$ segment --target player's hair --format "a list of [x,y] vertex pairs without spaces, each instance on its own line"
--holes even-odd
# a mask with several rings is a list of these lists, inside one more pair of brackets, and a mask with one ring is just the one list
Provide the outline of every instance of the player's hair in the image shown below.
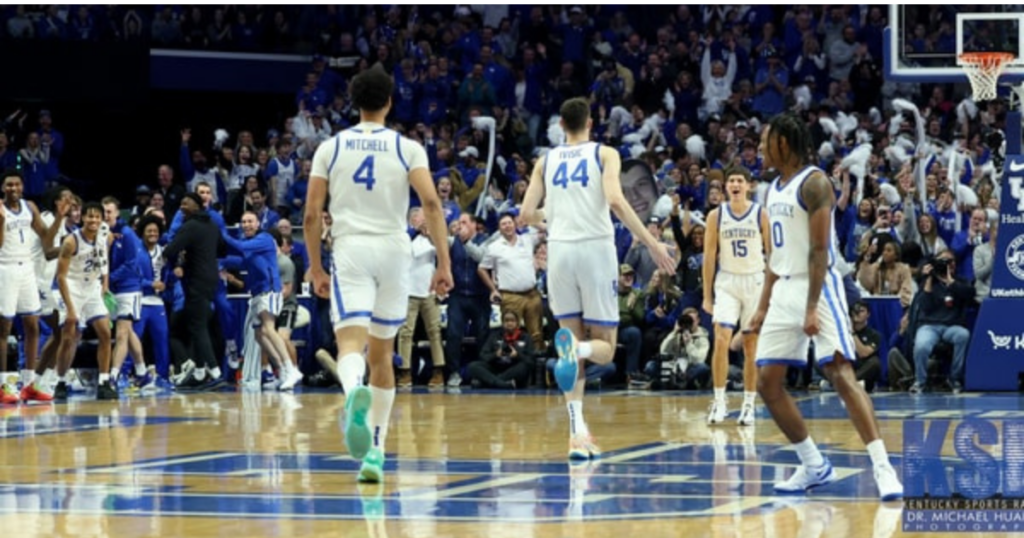
[[560,108],[560,114],[564,127],[567,132],[576,133],[583,131],[587,126],[587,122],[590,117],[590,107],[588,101],[583,98],[572,98],[565,101]]
[[8,168],[3,171],[3,175],[2,179],[4,182],[8,178],[12,177],[16,177],[24,183],[24,177],[22,173],[19,169],[13,168]]
[[99,202],[91,201],[86,203],[82,206],[81,213],[83,217],[87,215],[90,211],[94,211],[98,212],[102,219],[104,212],[102,205]]
[[775,144],[777,150],[781,155],[781,142],[784,138],[788,144],[791,154],[797,158],[799,165],[811,162],[811,154],[813,150],[813,141],[807,125],[796,115],[791,113],[786,113],[774,117],[770,122],[769,143]]
[[115,208],[120,209],[120,201],[116,197],[110,196],[106,196],[101,199],[100,204],[103,206],[110,204],[114,204]]
[[387,105],[394,89],[394,83],[391,77],[380,67],[376,66],[361,73],[353,78],[350,88],[350,97],[355,107],[361,111],[374,112],[384,109]]
[[242,214],[243,218],[245,214],[250,214],[258,221],[259,221],[259,217],[256,212],[255,212],[251,210],[244,210]]
[[204,187],[204,186],[212,190],[212,186],[208,182],[204,181],[201,181],[196,184],[194,190],[192,191],[198,194],[199,187]]
[[735,165],[726,170],[724,175],[726,179],[734,175],[739,175],[744,177],[747,182],[752,181],[752,175],[750,171],[746,167]]
[[283,244],[283,236],[280,231],[276,228],[272,228],[267,231],[271,236],[274,240],[277,247],[280,248]]
[[164,225],[162,219],[159,218],[151,214],[147,214],[138,220],[134,227],[138,236],[143,239],[145,229],[151,224],[155,224],[158,228],[158,235],[163,235],[164,231]]

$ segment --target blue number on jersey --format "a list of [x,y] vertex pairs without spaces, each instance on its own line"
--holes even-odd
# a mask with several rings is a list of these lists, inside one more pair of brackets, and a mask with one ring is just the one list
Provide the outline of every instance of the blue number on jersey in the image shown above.
[[776,222],[772,224],[772,239],[774,247],[778,248],[783,246],[783,228],[781,222]]
[[568,174],[568,163],[562,162],[556,170],[555,174],[552,180],[552,184],[564,188],[568,188],[569,181],[581,183],[582,187],[586,187],[589,180],[587,173],[588,165],[588,161],[585,159],[580,161],[578,165],[571,175]]
[[746,257],[748,253],[746,239],[741,239],[732,241],[732,249],[734,257],[739,258]]
[[357,184],[365,184],[368,191],[372,190],[375,182],[374,173],[374,156],[370,155],[365,158],[354,174],[353,181]]

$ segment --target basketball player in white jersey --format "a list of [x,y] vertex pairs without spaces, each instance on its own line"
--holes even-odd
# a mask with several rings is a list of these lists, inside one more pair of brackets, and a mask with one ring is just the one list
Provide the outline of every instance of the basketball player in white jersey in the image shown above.
[[[31,383],[38,353],[39,339],[39,317],[41,306],[32,248],[37,238],[42,238],[42,245],[51,245],[57,230],[57,223],[46,228],[34,203],[22,199],[24,183],[22,174],[17,170],[12,169],[3,172],[2,186],[4,195],[3,206],[0,210],[0,280],[2,287],[0,294],[0,371],[4,372],[0,394],[0,403],[16,403],[19,398],[13,375],[8,375],[7,357],[9,336],[15,316],[21,316],[24,335],[25,368],[20,375],[23,386]],[[56,249],[50,248],[45,251],[52,259],[56,254]]]
[[744,168],[735,168],[726,172],[726,186],[730,201],[709,212],[704,247],[704,278],[703,309],[713,316],[715,342],[712,360],[712,372],[714,395],[707,419],[708,424],[723,423],[728,413],[726,395],[729,347],[735,330],[743,330],[744,366],[744,398],[738,421],[741,426],[753,426],[755,419],[754,407],[756,395],[757,373],[755,364],[757,341],[757,334],[750,331],[749,325],[761,294],[764,279],[765,257],[770,251],[767,215],[759,205],[750,201],[751,173]]
[[[614,212],[623,223],[650,251],[659,268],[672,275],[675,264],[664,245],[650,233],[624,198],[620,182],[621,161],[617,151],[590,141],[591,120],[589,104],[584,98],[573,98],[564,102],[560,110],[561,124],[566,134],[566,144],[550,150],[534,168],[521,211],[523,218],[532,225],[547,220],[548,240],[548,278],[549,304],[561,327],[555,337],[555,346],[559,356],[556,378],[565,395],[570,419],[569,458],[575,460],[593,459],[601,454],[592,439],[582,413],[583,381],[584,369],[578,365],[578,360],[588,360],[597,364],[608,364],[614,357],[619,319],[618,296],[618,265],[610,213]],[[544,211],[537,209],[543,199]],[[591,340],[582,340],[587,332]]]
[[94,201],[84,205],[82,212],[82,227],[67,237],[61,245],[57,268],[56,279],[60,295],[58,305],[62,335],[57,360],[71,362],[77,343],[78,332],[91,324],[98,336],[97,363],[99,372],[97,398],[101,400],[116,400],[119,396],[110,379],[111,351],[111,335],[108,311],[104,302],[104,293],[107,288],[108,254],[114,236],[102,226],[104,214],[102,206]]
[[[352,457],[363,460],[358,481],[378,483],[383,479],[384,448],[395,391],[392,357],[395,335],[407,316],[411,251],[405,216],[408,210],[410,184],[421,200],[430,235],[437,252],[437,266],[430,289],[444,296],[452,285],[446,226],[424,147],[383,126],[391,106],[394,81],[380,67],[361,73],[353,79],[350,92],[353,104],[360,110],[361,123],[321,143],[314,156],[304,221],[304,236],[307,246],[321,244],[321,210],[329,193],[333,244],[330,276],[322,269],[320,248],[309,248],[309,276],[319,297],[330,297],[332,321],[338,344],[337,376],[346,394],[345,442]],[[367,364],[362,353],[368,344],[370,387],[361,386]]]
[[45,226],[50,227],[57,221],[57,232],[48,250],[52,252],[52,258],[47,258],[41,238],[35,241],[32,249],[36,267],[35,272],[40,293],[41,315],[52,331],[40,353],[40,359],[35,370],[35,381],[24,385],[21,392],[21,400],[48,401],[52,399],[66,399],[66,389],[59,394],[54,389],[54,383],[58,381],[57,352],[60,341],[61,331],[55,329],[59,326],[59,317],[57,313],[57,299],[54,284],[57,262],[55,258],[58,254],[63,239],[73,231],[66,225],[66,215],[75,205],[75,197],[67,187],[57,187],[48,194],[52,202],[52,210],[44,210],[40,216]]
[[794,401],[784,388],[788,366],[805,367],[810,339],[814,339],[817,360],[827,378],[844,402],[852,423],[867,447],[881,499],[885,501],[902,499],[903,488],[890,462],[875,419],[872,401],[856,379],[852,365],[855,351],[841,277],[834,265],[838,253],[833,222],[835,198],[831,182],[820,169],[807,163],[813,150],[809,129],[796,115],[786,114],[775,117],[762,133],[760,149],[765,165],[781,173],[767,192],[766,206],[769,216],[772,248],[762,296],[749,328],[761,331],[757,349],[760,395],[783,434],[793,443],[802,464],[790,478],[773,486],[778,493],[799,493],[835,481],[836,474],[830,463],[817,448]]

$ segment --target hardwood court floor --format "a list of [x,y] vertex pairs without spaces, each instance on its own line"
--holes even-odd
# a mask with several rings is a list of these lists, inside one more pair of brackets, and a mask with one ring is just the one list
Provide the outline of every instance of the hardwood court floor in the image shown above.
[[[570,467],[566,461],[567,421],[563,400],[554,393],[470,393],[404,393],[398,396],[389,438],[386,482],[381,490],[356,488],[353,462],[345,454],[338,423],[344,400],[338,392],[307,392],[294,395],[226,393],[125,398],[113,403],[74,398],[66,404],[0,408],[0,527],[7,537],[203,537],[310,536],[390,538],[434,536],[644,538],[656,536],[774,538],[899,536],[901,508],[878,503],[867,457],[835,394],[803,394],[799,403],[820,446],[827,450],[842,479],[805,497],[772,497],[771,483],[791,470],[797,460],[762,407],[756,428],[741,430],[732,424],[711,429],[704,423],[708,395],[606,392],[587,397],[586,419],[606,454],[596,465]],[[970,415],[1021,416],[1021,400],[1015,396],[882,394],[874,395],[885,439],[899,469],[903,418],[957,418]]]

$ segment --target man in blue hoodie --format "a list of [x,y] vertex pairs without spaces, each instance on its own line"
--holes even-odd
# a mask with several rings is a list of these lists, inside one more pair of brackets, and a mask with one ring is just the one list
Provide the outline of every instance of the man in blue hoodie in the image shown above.
[[133,230],[123,221],[119,219],[119,202],[115,197],[107,196],[101,201],[104,212],[104,219],[114,236],[109,255],[109,288],[116,298],[117,306],[115,329],[115,343],[111,365],[111,378],[116,380],[127,354],[131,352],[133,359],[136,386],[141,390],[148,391],[155,389],[155,377],[147,372],[141,342],[134,330],[134,324],[141,320],[142,280],[140,269],[137,262],[139,252],[142,248],[141,243]]
[[[272,236],[261,229],[259,219],[253,211],[247,211],[242,215],[241,226],[244,238],[240,240],[231,237],[224,231],[222,235],[230,253],[242,255],[245,272],[245,288],[251,295],[246,323],[246,330],[251,326],[255,332],[255,343],[246,338],[246,345],[256,344],[271,357],[280,370],[281,383],[279,389],[283,391],[291,390],[302,378],[302,374],[291,363],[287,347],[276,330],[276,317],[281,311],[282,303],[280,274],[277,259],[277,246]],[[244,352],[248,361],[260,355],[247,348]]]

